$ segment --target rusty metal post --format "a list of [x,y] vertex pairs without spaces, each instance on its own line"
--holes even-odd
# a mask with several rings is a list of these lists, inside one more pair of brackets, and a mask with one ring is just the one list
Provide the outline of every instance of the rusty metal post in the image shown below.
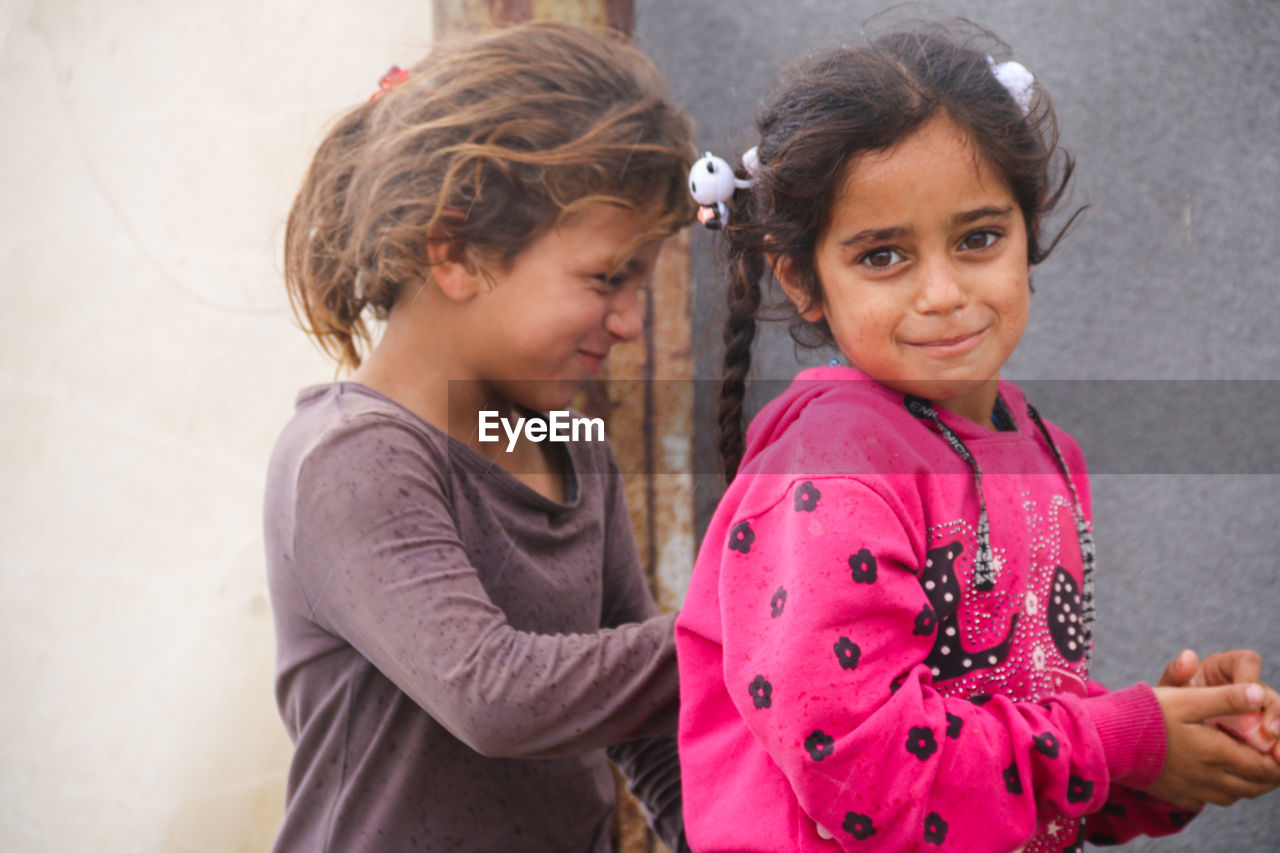
[[[695,556],[692,457],[693,428],[692,341],[689,239],[687,232],[668,240],[660,255],[650,287],[646,289],[644,333],[637,341],[613,348],[604,379],[588,390],[579,407],[591,414],[603,417],[622,471],[637,544],[656,599],[666,611],[681,605]],[[446,39],[489,28],[536,19],[552,19],[634,35],[634,0],[434,0],[435,39]],[[637,805],[620,785],[616,846],[618,853],[658,853],[667,849],[648,829]]]
[[631,36],[634,32],[634,0],[435,0],[434,7],[435,34],[437,38],[455,36],[460,33],[536,19],[554,19],[597,29],[610,28]]

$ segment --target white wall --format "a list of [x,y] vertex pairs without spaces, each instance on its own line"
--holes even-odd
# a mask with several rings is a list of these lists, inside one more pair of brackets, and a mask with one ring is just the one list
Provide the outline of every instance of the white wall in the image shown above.
[[289,746],[275,712],[271,684],[273,645],[261,550],[260,497],[266,456],[299,386],[331,378],[333,370],[292,325],[280,275],[280,245],[289,202],[322,128],[342,107],[369,96],[388,64],[414,62],[430,39],[431,3],[370,0],[357,4],[292,0],[231,0],[202,4],[0,0],[0,311],[0,807],[0,849],[8,851],[247,851],[267,848],[279,818]]

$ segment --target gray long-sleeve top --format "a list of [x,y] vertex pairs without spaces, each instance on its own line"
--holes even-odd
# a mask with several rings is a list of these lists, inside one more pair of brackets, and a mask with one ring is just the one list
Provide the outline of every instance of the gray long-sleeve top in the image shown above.
[[615,790],[605,751],[628,776],[670,846],[681,827],[679,777],[673,737],[678,707],[672,615],[658,615],[640,568],[616,464],[606,442],[565,443],[567,501],[551,501],[397,404],[354,382],[305,389],[273,452],[266,487],[265,524],[268,574],[277,636],[277,703],[295,747],[287,784],[285,817],[275,849],[294,851],[608,851]]

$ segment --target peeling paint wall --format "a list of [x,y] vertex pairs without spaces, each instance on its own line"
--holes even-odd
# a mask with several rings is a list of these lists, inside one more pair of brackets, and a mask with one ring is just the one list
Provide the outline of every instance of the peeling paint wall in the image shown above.
[[300,386],[332,378],[332,368],[292,326],[280,273],[279,246],[288,205],[323,126],[342,107],[368,97],[389,64],[413,62],[431,41],[431,5],[378,0],[357,4],[287,0],[182,4],[114,2],[8,2],[0,5],[0,277],[6,322],[0,337],[0,673],[0,849],[11,851],[262,851],[278,826],[289,747],[272,700],[272,638],[260,543],[261,489],[266,456]]

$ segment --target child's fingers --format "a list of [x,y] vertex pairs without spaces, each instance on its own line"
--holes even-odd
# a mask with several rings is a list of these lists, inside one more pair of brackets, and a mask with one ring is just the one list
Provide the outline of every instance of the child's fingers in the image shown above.
[[1275,784],[1261,783],[1243,779],[1225,772],[1214,787],[1208,787],[1204,789],[1201,795],[1206,803],[1224,807],[1229,806],[1242,799],[1253,799],[1270,792],[1275,788]]
[[1231,735],[1242,742],[1263,753],[1269,753],[1276,742],[1276,738],[1266,727],[1263,714],[1256,712],[1246,714],[1211,718],[1205,721]]
[[1183,722],[1202,722],[1211,717],[1235,715],[1259,711],[1266,696],[1266,690],[1258,683],[1245,684],[1231,684],[1212,687],[1188,687],[1184,688],[1162,687],[1155,688],[1157,698],[1168,717]]
[[[1262,659],[1256,651],[1249,649],[1239,649],[1213,654],[1199,662],[1192,650],[1185,650],[1168,666],[1158,686],[1207,686],[1260,682]],[[1263,683],[1264,693],[1261,715],[1233,716],[1212,722],[1264,753],[1275,751],[1279,761],[1280,752],[1274,749],[1280,746],[1280,693]],[[1191,676],[1187,677],[1188,666],[1192,669]]]
[[[1214,784],[1213,788],[1238,799],[1256,797],[1280,786],[1280,765],[1268,751],[1262,751],[1229,737],[1223,738],[1220,732],[1192,724],[1180,724],[1186,744],[1195,744],[1190,747],[1204,770],[1223,774]],[[1209,803],[1221,804],[1214,800],[1206,798]]]
[[[1262,728],[1264,733],[1261,737],[1275,740],[1280,738],[1280,692],[1268,685],[1263,684],[1266,694],[1263,705],[1263,715]],[[1275,747],[1280,748],[1280,740],[1276,741]]]
[[1193,649],[1185,649],[1167,665],[1157,685],[1163,687],[1179,687],[1186,686],[1200,667],[1199,657]]
[[1242,684],[1208,688],[1157,688],[1168,733],[1166,760],[1160,777],[1148,792],[1186,809],[1204,803],[1227,806],[1239,799],[1257,797],[1280,786],[1280,762],[1237,741],[1224,733],[1200,722],[1215,709],[1230,708],[1232,714],[1248,713],[1251,705],[1256,708],[1259,686]]
[[1280,735],[1280,694],[1268,685],[1262,684],[1264,692],[1262,711],[1211,719],[1206,721],[1225,731],[1264,754],[1272,752],[1277,745],[1277,739]]
[[1256,651],[1248,649],[1239,649],[1226,652],[1211,654],[1200,663],[1200,673],[1206,685],[1213,685],[1257,682],[1261,680],[1262,658]]
[[[1248,775],[1240,775],[1234,767],[1230,769],[1224,768],[1216,768],[1207,774],[1206,778],[1196,790],[1196,797],[1207,803],[1220,806],[1229,806],[1241,799],[1252,799],[1268,793],[1277,787],[1277,781],[1269,778],[1265,774],[1255,770],[1247,771]],[[1254,753],[1250,758],[1256,757],[1258,753]],[[1259,775],[1263,778],[1252,778]]]
[[1233,775],[1245,781],[1266,786],[1269,789],[1280,785],[1280,764],[1275,760],[1270,751],[1259,750],[1232,738],[1229,743],[1223,746],[1208,760],[1217,765],[1224,768]]

